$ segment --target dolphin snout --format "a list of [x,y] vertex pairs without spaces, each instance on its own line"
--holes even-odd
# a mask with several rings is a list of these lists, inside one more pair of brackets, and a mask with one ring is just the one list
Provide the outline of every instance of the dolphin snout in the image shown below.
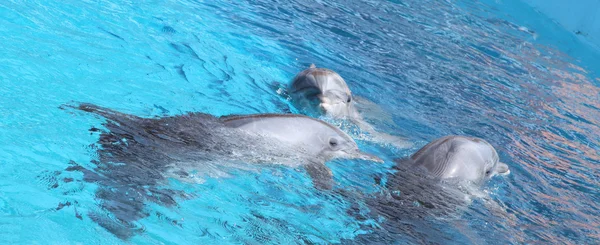
[[497,163],[495,171],[496,171],[498,175],[506,175],[510,174],[510,170],[507,164],[500,162]]
[[354,152],[349,154],[354,158],[359,159],[376,162],[379,163],[383,163],[384,161],[380,158],[377,156],[357,150],[357,151]]
[[350,115],[348,104],[344,103],[345,102],[327,103],[323,102],[319,104],[319,108],[321,111],[329,116],[336,118],[342,118],[346,117]]
[[319,105],[319,109],[323,112],[327,112],[328,110],[329,105],[328,105],[324,103],[320,103]]

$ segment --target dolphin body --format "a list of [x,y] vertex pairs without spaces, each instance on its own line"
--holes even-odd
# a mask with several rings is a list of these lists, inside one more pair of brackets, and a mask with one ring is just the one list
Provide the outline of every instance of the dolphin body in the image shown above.
[[371,108],[362,108],[367,111],[377,111],[372,102],[363,101],[357,105],[357,98],[352,96],[352,94],[344,79],[337,73],[331,70],[324,68],[317,68],[313,63],[309,68],[302,71],[295,76],[291,83],[290,88],[293,100],[301,107],[308,110],[311,114],[317,111],[316,114],[323,113],[328,116],[335,119],[347,119],[372,136],[372,141],[383,143],[389,143],[399,148],[407,148],[413,145],[404,138],[383,133],[377,131],[374,126],[364,120],[356,107],[361,105],[366,106],[370,104]]
[[[331,170],[323,163],[334,158],[357,158],[376,161],[382,161],[378,158],[361,152],[354,141],[342,131],[322,121],[299,115],[285,114],[263,114],[240,116],[229,116],[218,118],[204,113],[190,113],[182,115],[156,118],[144,118],[111,110],[90,104],[69,107],[96,114],[107,119],[103,124],[106,130],[102,130],[97,145],[98,160],[94,160],[95,168],[90,170],[74,163],[66,171],[79,171],[84,173],[83,181],[97,183],[99,187],[95,195],[100,201],[102,209],[109,212],[109,216],[90,212],[90,217],[100,225],[122,239],[127,239],[136,233],[136,221],[149,215],[144,209],[144,202],[149,201],[165,206],[176,205],[175,198],[187,198],[186,192],[170,189],[160,185],[170,173],[185,178],[190,174],[187,168],[177,168],[177,165],[186,163],[196,169],[215,163],[230,162],[237,164],[279,163],[294,167],[303,166],[312,179],[315,187],[322,189],[330,189],[333,183]],[[101,131],[94,127],[92,131]]]

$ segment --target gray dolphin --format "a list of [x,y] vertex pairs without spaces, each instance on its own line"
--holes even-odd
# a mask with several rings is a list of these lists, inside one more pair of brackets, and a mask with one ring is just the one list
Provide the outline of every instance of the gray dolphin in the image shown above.
[[[152,118],[144,118],[89,104],[81,104],[77,106],[66,106],[95,114],[105,118],[104,129],[92,128],[91,132],[100,132],[100,137],[95,147],[99,159],[92,161],[94,168],[89,170],[74,162],[66,171],[84,172],[83,181],[97,183],[99,187],[96,193],[103,209],[111,214],[112,220],[102,214],[90,213],[90,217],[101,226],[121,238],[126,239],[135,234],[135,221],[149,215],[144,208],[147,201],[167,206],[176,205],[175,198],[187,198],[186,192],[171,189],[161,184],[173,171],[184,179],[197,169],[204,167],[215,167],[214,163],[232,162],[233,164],[262,163],[280,163],[294,167],[303,166],[312,179],[315,187],[327,189],[332,187],[332,172],[324,163],[332,158],[359,158],[381,162],[379,158],[360,152],[356,143],[344,132],[322,121],[298,115],[278,114],[260,114],[254,115],[217,117],[201,113],[190,113],[182,115]],[[185,163],[192,166],[192,169],[176,167]]]
[[[390,143],[401,148],[406,148],[412,145],[402,138],[378,132],[372,125],[365,121],[357,109],[356,101],[344,79],[337,73],[329,69],[323,68],[317,68],[313,63],[309,68],[304,70],[297,74],[291,83],[291,91],[294,101],[304,108],[314,109],[313,102],[318,99],[318,105],[319,111],[323,112],[328,116],[337,119],[348,119],[365,131],[373,136],[373,141],[384,143]],[[371,103],[362,103],[366,105]]]
[[[108,127],[111,132],[120,132],[127,130],[136,135],[132,140],[152,144],[153,151],[162,151],[171,158],[180,161],[187,160],[201,156],[202,159],[219,158],[252,162],[278,161],[283,164],[294,166],[308,166],[310,177],[323,177],[322,173],[313,172],[314,167],[331,174],[331,172],[323,163],[335,158],[359,159],[382,162],[380,158],[360,151],[355,141],[345,133],[337,128],[323,121],[305,116],[292,114],[262,114],[226,116],[218,118],[202,113],[190,113],[185,115],[160,118],[143,118],[119,112],[89,104],[81,104],[78,109],[100,115],[118,124],[108,123]],[[236,152],[238,156],[226,156],[232,152]],[[316,178],[316,181],[329,181]],[[174,150],[174,144],[178,144]]]
[[499,161],[498,155],[493,146],[483,139],[473,137],[455,136],[447,136],[435,140],[424,146],[410,157],[410,164],[415,167],[426,172],[428,175],[442,179],[454,179],[470,181],[474,183],[479,183],[499,174],[506,174],[510,173],[509,169],[507,165]]
[[[432,141],[408,158],[398,159],[393,172],[375,179],[385,187],[381,192],[373,197],[364,198],[372,217],[367,217],[376,220],[384,218],[378,228],[372,229],[373,233],[358,236],[352,243],[380,243],[385,244],[400,239],[396,236],[414,239],[413,243],[425,240],[445,240],[445,234],[430,231],[438,229],[437,224],[426,217],[441,217],[444,226],[454,226],[452,217],[462,210],[466,210],[473,198],[481,198],[485,206],[495,215],[499,215],[504,218],[510,217],[496,201],[490,199],[479,187],[492,177],[496,175],[509,174],[509,169],[507,165],[500,162],[497,152],[488,142],[479,138],[460,136],[447,136]],[[351,199],[363,199],[354,197],[355,193],[347,192]]]

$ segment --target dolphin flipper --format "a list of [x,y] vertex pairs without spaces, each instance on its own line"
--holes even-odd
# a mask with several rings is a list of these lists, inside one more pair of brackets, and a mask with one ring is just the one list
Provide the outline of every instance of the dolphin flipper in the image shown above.
[[331,170],[324,163],[318,162],[314,162],[304,166],[305,169],[311,178],[312,178],[313,184],[317,189],[321,189],[328,190],[332,189],[333,185],[333,174]]

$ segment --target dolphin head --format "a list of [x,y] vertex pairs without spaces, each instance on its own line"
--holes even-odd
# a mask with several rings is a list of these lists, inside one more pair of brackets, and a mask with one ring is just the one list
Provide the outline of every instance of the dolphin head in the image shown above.
[[316,97],[319,99],[319,109],[327,115],[334,118],[354,117],[357,113],[353,103],[354,103],[350,90],[344,79],[337,72],[324,68],[316,68],[313,64],[310,68],[299,73],[293,80],[291,85],[293,93],[299,94],[310,100]]
[[478,138],[458,136],[448,136],[436,140],[425,146],[411,157],[415,165],[419,166],[433,176],[443,179],[451,179],[468,181],[479,184],[484,182],[496,175],[504,175],[510,172],[506,164],[499,162],[499,157],[494,147],[484,140]]
[[355,141],[347,134],[338,128],[330,124],[320,120],[301,115],[287,114],[256,114],[258,115],[235,116],[226,117],[222,119],[225,125],[261,135],[266,139],[271,139],[276,140],[276,146],[287,146],[302,152],[307,156],[319,158],[325,161],[336,158],[355,159],[361,159],[382,162],[380,158],[360,151]]

